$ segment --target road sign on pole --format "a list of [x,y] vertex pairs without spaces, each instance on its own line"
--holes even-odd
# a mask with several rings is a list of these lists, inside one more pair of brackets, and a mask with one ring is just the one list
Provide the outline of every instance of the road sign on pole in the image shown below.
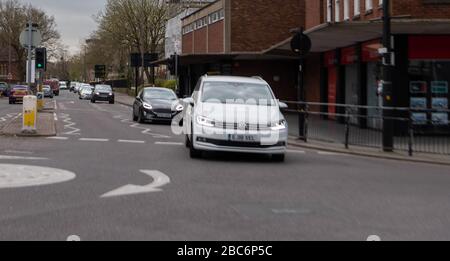
[[[31,28],[31,48],[33,49],[41,45],[42,39],[42,35],[39,29],[35,28]],[[29,42],[30,44],[29,34],[30,28],[25,28],[27,29],[23,30],[20,36],[20,41],[21,45],[25,48],[28,48]]]

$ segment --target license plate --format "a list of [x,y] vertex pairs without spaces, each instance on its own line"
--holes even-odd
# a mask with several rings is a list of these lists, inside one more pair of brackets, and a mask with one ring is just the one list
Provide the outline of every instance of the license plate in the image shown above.
[[160,113],[156,115],[159,117],[162,118],[170,118],[173,116],[169,113]]
[[235,134],[231,134],[229,135],[229,139],[230,141],[245,142],[256,142],[257,140],[255,136],[253,135],[243,135]]

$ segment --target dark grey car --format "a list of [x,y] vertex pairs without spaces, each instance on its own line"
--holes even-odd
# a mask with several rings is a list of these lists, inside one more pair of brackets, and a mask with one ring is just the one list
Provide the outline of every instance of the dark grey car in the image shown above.
[[175,93],[171,90],[166,88],[149,87],[143,89],[136,98],[133,107],[133,120],[138,122],[143,123],[147,121],[158,121],[171,122],[174,117],[179,113],[183,111],[183,106],[179,102],[178,98]]

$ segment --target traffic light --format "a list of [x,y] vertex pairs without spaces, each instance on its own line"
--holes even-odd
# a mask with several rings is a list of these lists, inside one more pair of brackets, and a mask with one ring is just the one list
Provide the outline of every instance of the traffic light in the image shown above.
[[46,71],[47,55],[46,48],[36,48],[35,51],[35,65],[36,69],[42,70]]

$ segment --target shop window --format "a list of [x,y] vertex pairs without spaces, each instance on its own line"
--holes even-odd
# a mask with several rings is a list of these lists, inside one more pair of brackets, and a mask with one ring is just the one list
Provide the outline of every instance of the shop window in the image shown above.
[[[416,125],[420,125],[431,124],[435,126],[449,126],[449,121],[448,104],[450,96],[449,94],[450,74],[450,61],[442,60],[410,60],[409,67],[409,74],[410,80],[409,84],[410,100],[410,107],[419,110],[413,116]],[[432,110],[428,113],[425,109]],[[422,108],[424,111],[420,112]]]

